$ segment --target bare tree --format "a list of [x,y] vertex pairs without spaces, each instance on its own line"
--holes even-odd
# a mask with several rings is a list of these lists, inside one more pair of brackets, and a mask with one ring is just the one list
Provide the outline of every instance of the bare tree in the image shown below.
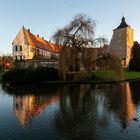
[[85,15],[81,14],[78,15],[74,17],[74,18],[68,25],[61,29],[58,29],[53,36],[54,41],[62,47],[60,53],[60,66],[59,71],[61,76],[65,78],[65,74],[66,70],[76,71],[80,69],[82,64],[86,72],[90,73],[92,69],[91,64],[91,60],[92,62],[94,58],[95,60],[94,53],[91,53],[90,48],[102,46],[106,40],[103,38],[94,39],[94,36],[95,22],[90,18]]

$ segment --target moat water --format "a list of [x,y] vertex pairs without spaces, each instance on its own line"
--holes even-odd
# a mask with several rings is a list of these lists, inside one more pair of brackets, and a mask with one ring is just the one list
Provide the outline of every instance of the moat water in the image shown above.
[[43,86],[35,85],[21,86],[1,85],[0,88],[0,140],[140,140],[140,82],[125,82],[123,83],[112,84],[94,85],[80,85],[54,86]]

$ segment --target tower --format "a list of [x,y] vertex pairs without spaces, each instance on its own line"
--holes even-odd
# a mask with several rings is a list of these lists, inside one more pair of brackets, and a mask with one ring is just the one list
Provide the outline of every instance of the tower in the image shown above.
[[133,40],[134,36],[133,38],[134,30],[126,23],[125,18],[126,17],[122,17],[120,25],[115,29],[113,31],[113,35],[110,43],[111,51],[116,55],[117,55],[122,62],[123,66],[127,67],[129,63],[131,55],[131,49],[133,45]]

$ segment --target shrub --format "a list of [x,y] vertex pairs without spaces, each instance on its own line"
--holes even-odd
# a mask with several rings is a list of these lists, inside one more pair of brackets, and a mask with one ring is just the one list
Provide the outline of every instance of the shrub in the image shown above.
[[26,70],[24,69],[20,69],[12,68],[14,69],[9,69],[11,70],[7,71],[2,75],[1,80],[1,81],[5,81],[16,82],[22,82],[23,80],[24,74],[25,76]]
[[30,70],[28,70],[24,78],[24,81],[30,82],[45,81],[49,81],[58,80],[59,79],[58,76],[58,71],[56,69],[52,68],[38,67],[38,68]]
[[6,72],[2,75],[1,81],[16,82],[33,82],[48,81],[58,80],[59,79],[58,75],[58,71],[56,69],[52,68],[39,67],[37,68],[28,68],[24,69],[14,68]]

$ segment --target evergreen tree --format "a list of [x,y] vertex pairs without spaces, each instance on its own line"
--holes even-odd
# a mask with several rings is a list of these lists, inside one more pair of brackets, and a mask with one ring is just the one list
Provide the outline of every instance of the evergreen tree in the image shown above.
[[135,71],[140,71],[140,45],[136,40],[136,43],[135,41],[131,51],[131,58],[129,64],[129,69]]

